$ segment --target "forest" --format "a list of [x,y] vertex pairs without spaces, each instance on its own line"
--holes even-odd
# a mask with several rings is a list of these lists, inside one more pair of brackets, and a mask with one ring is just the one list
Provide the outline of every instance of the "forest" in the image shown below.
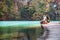
[[[26,20],[30,21],[35,20],[33,21],[40,20],[41,20],[43,13],[46,12],[51,18],[51,20],[56,20],[55,16],[56,18],[55,9],[50,6],[50,3],[53,1],[47,0],[27,0],[29,1],[23,0],[0,0],[0,21],[22,21],[20,20],[26,21]],[[53,3],[55,4],[54,1]]]

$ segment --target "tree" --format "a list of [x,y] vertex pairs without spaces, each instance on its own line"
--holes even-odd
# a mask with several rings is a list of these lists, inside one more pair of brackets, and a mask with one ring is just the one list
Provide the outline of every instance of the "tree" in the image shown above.
[[19,13],[17,2],[14,2],[14,0],[4,0],[0,2],[0,6],[1,4],[0,9],[0,16],[1,16],[0,20],[20,20],[20,11]]
[[32,15],[35,11],[35,9],[32,5],[32,7],[27,6],[23,6],[23,8],[22,6],[20,10],[21,12],[21,16],[23,20],[31,20]]
[[0,1],[1,6],[0,7],[0,13],[1,19],[0,20],[6,20],[6,15],[7,17],[6,13],[7,15],[7,8],[8,8],[6,4],[5,5],[5,1]]
[[35,1],[37,2],[33,3],[36,11],[33,15],[32,18],[34,20],[41,20],[41,16],[44,12],[48,12],[49,10],[49,6],[46,0],[37,0]]

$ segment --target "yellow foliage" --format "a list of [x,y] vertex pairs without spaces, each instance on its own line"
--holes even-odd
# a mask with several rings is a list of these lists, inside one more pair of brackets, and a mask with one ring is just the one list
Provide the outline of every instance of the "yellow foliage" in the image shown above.
[[47,0],[47,2],[51,2],[51,0]]
[[47,3],[45,9],[46,13],[48,11],[50,7],[49,3]]
[[36,13],[33,14],[32,19],[35,20],[40,20],[41,18],[41,14],[36,12]]
[[8,8],[5,4],[3,7],[3,11],[6,12],[8,11]]

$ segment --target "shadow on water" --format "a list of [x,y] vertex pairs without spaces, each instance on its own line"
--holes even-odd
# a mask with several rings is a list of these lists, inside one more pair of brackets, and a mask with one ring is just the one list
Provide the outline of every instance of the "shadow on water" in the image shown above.
[[46,30],[46,35],[44,39],[46,40],[48,37],[49,33],[49,30],[46,26],[45,32]]
[[[46,40],[48,38],[49,32],[50,32],[49,29],[46,27],[41,26],[42,29],[44,29],[42,33],[44,34],[42,36],[40,36],[39,40]],[[44,32],[44,33],[43,32]]]

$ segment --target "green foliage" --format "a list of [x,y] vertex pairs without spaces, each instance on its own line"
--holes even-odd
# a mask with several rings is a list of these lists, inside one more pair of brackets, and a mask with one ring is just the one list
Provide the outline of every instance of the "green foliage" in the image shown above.
[[[31,20],[34,19],[34,20],[40,20],[41,19],[41,16],[44,12],[47,12],[49,15],[50,13],[54,13],[55,11],[51,8],[50,9],[46,7],[46,6],[48,3],[46,2],[46,0],[34,0],[32,1],[32,4],[30,4],[29,6],[28,5],[23,5],[24,3],[23,3],[20,5],[20,3],[19,2],[17,3],[16,0],[3,0],[1,3],[2,3],[1,7],[0,7],[0,16],[2,18],[2,20]],[[45,10],[48,10],[48,11]],[[30,6],[31,5],[31,6]],[[46,8],[47,8],[47,9]],[[48,9],[49,9],[49,10]],[[5,18],[4,18],[5,17]]]
[[5,0],[6,5],[10,8],[13,4],[13,0]]
[[34,20],[41,20],[41,17],[43,13],[44,13],[46,9],[45,10],[46,6],[46,1],[44,0],[42,4],[41,1],[42,0],[37,1],[37,4],[34,6],[36,11],[33,15],[32,18]]
[[22,18],[25,18],[27,20],[31,20],[32,14],[35,12],[35,8],[32,6],[33,7],[23,6],[22,5],[21,10],[20,8]]
[[0,9],[0,15],[5,15],[5,12],[7,12],[7,6],[8,5],[4,4],[4,2],[2,2],[2,7]]
[[[0,7],[0,15],[2,19],[0,19],[0,20],[4,20],[5,19],[5,20],[20,20],[20,12],[18,10],[16,10],[15,4],[13,0],[5,0],[1,2],[3,4],[1,5],[2,7]],[[6,18],[4,18],[4,15]],[[6,19],[7,17],[8,19]],[[18,6],[17,6],[18,7]],[[16,12],[17,11],[17,12]],[[4,18],[4,19],[3,18]]]
[[39,10],[36,12],[40,13],[44,13],[45,12],[46,2],[43,3],[39,2],[37,2],[39,3],[35,6],[39,8],[35,10]]

